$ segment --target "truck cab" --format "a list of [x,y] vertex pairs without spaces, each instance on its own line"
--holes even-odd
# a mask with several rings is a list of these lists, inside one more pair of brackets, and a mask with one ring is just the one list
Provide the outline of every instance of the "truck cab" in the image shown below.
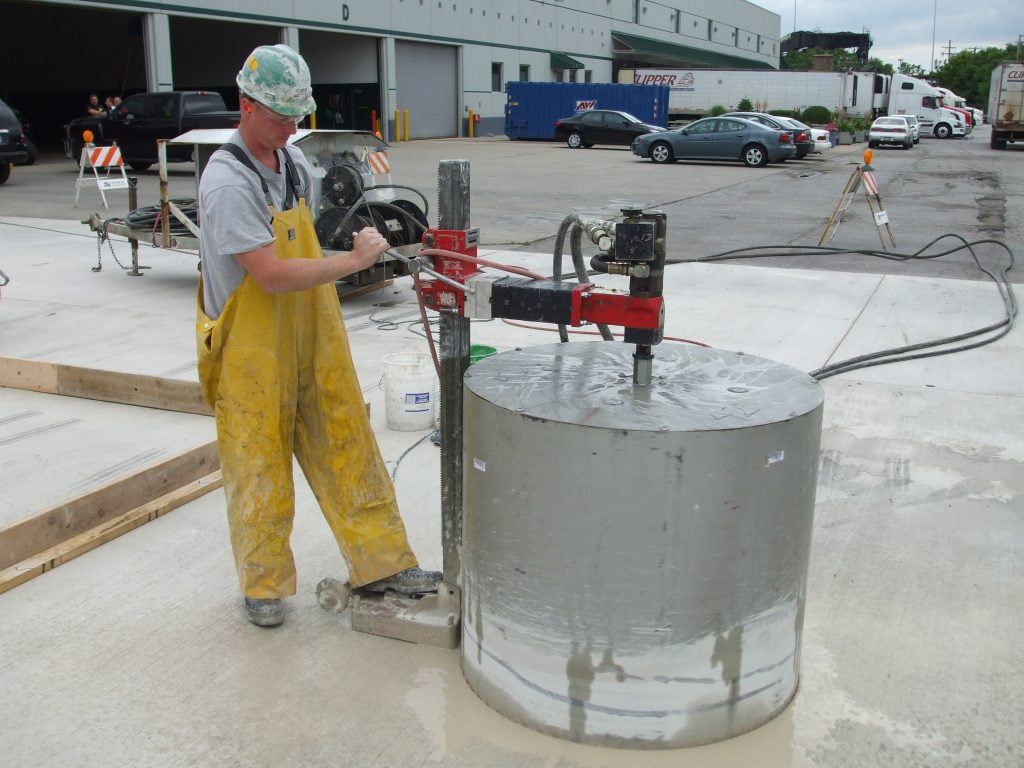
[[943,97],[943,105],[948,108],[958,112],[963,116],[965,123],[967,135],[970,135],[976,123],[973,110],[967,106],[966,100],[956,94],[949,89],[937,85],[936,88]]
[[921,135],[931,135],[939,138],[964,137],[967,132],[964,117],[959,113],[944,106],[942,94],[935,88],[922,80],[904,75],[894,75],[892,78],[887,115],[896,116],[908,114],[916,116],[921,123]]

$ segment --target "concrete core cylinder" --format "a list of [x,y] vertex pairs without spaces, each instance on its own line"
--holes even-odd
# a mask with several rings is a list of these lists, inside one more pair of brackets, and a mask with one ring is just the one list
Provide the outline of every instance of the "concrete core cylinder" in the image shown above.
[[467,683],[490,707],[531,728],[577,742],[625,747],[670,748],[715,742],[751,730],[778,715],[796,692],[823,404],[821,385],[794,368],[741,353],[665,344],[656,348],[651,387],[634,388],[630,345],[594,342],[545,345],[496,355],[471,367],[465,376],[462,667]]

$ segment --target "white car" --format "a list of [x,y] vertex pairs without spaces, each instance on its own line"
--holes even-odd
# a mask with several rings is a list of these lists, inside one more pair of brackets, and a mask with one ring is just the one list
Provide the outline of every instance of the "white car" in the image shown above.
[[892,146],[897,145],[905,149],[909,149],[914,145],[912,130],[908,122],[904,116],[891,116],[876,118],[869,129],[868,138],[868,145],[872,148],[884,145]]
[[820,153],[830,151],[832,147],[828,130],[821,128],[810,127],[811,135],[814,141],[814,153]]
[[908,123],[912,132],[913,144],[918,144],[920,140],[920,121],[916,116],[912,115],[901,115]]

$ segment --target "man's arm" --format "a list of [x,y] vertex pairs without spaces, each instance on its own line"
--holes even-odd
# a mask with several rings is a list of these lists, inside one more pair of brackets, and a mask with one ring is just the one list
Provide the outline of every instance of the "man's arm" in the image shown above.
[[303,290],[340,279],[372,266],[389,247],[384,237],[374,228],[366,227],[358,232],[354,239],[353,250],[317,259],[278,259],[274,242],[254,250],[234,255],[236,259],[259,286],[268,293],[277,294]]

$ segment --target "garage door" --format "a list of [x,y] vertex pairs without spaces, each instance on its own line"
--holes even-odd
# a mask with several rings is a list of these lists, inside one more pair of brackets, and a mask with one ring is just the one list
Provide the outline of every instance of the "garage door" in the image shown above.
[[397,108],[409,111],[410,135],[417,138],[440,137],[453,137],[457,135],[458,100],[457,95],[457,56],[455,47],[403,41],[396,41]]

